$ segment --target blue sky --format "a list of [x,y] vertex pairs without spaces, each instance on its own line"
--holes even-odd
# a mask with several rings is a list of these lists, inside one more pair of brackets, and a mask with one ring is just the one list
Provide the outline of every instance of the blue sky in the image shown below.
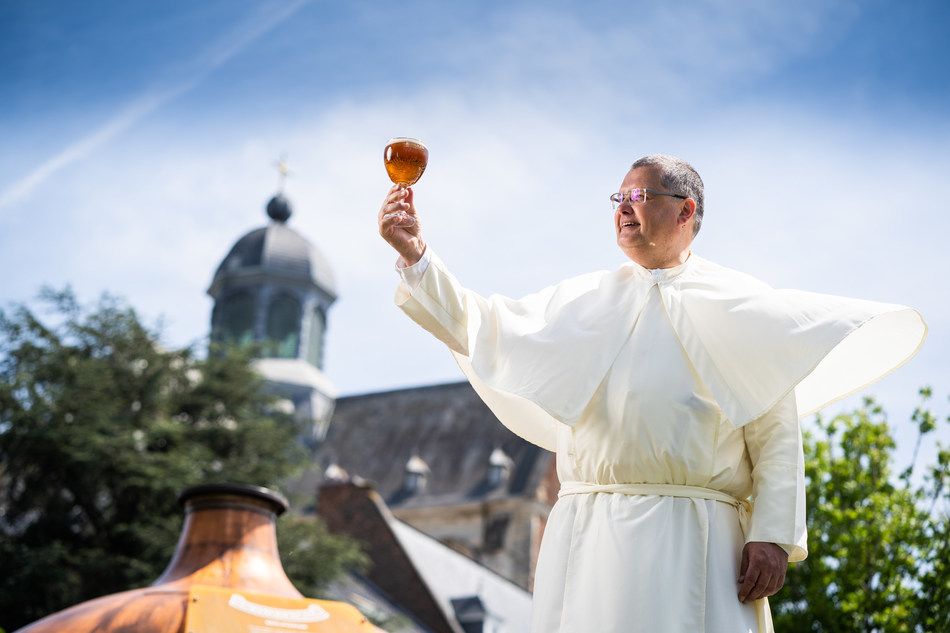
[[706,183],[708,213],[693,249],[709,259],[747,271],[775,285],[911,305],[921,310],[932,330],[918,358],[871,389],[890,410],[904,448],[913,440],[907,420],[921,384],[935,386],[937,410],[945,414],[950,382],[950,308],[946,238],[950,230],[942,186],[950,169],[950,4],[943,2],[505,2],[217,2],[7,2],[0,5],[0,127],[5,149],[0,158],[0,303],[30,300],[42,284],[72,284],[87,301],[107,290],[124,296],[152,321],[164,317],[168,344],[184,345],[206,336],[211,303],[204,293],[215,267],[239,235],[264,223],[263,206],[276,185],[273,161],[286,152],[294,173],[285,187],[297,210],[290,223],[322,249],[336,270],[341,296],[330,316],[326,372],[344,394],[451,380],[461,377],[447,351],[392,307],[394,255],[375,233],[375,213],[388,184],[380,163],[382,146],[391,135],[419,136],[430,145],[431,164],[416,193],[428,240],[465,284],[480,292],[520,296],[570,275],[619,265],[607,200],[634,157],[653,152],[677,153],[695,163]]

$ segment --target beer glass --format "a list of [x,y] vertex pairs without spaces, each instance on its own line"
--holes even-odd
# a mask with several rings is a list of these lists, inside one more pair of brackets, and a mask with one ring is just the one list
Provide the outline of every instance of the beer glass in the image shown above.
[[[416,183],[422,175],[427,165],[428,151],[424,143],[418,139],[403,137],[398,137],[390,140],[387,144],[384,151],[384,162],[388,176],[394,183],[407,187]],[[414,218],[403,212],[388,215],[401,215],[398,226],[412,226],[415,222]]]

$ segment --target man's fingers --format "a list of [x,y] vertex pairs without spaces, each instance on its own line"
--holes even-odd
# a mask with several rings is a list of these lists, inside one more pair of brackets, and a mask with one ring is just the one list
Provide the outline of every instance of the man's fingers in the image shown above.
[[757,577],[755,583],[745,595],[744,602],[754,601],[764,596],[765,594],[770,577],[767,573],[760,573]]
[[761,573],[758,578],[754,587],[747,596],[746,600],[756,600],[769,595],[768,591],[771,584],[771,575],[767,573]]
[[747,548],[744,547],[741,554],[741,560],[739,568],[739,573],[738,582],[741,583],[744,581],[744,577],[748,567],[749,561]]
[[399,251],[399,246],[414,238],[419,238],[421,229],[418,220],[414,214],[402,212],[398,212],[384,215],[380,220],[379,227],[379,232],[382,237]]
[[744,603],[756,585],[756,583],[760,575],[759,569],[754,566],[752,566],[745,571],[744,578],[740,586],[738,595],[741,602],[742,600]]
[[399,212],[409,212],[410,206],[403,202],[394,202],[385,205],[382,209],[382,215],[386,215],[390,213]]
[[401,192],[394,192],[387,196],[384,201],[384,206],[395,204],[408,204],[405,200],[405,194]]
[[738,596],[741,601],[755,600],[775,594],[783,586],[787,567],[787,555],[781,547],[773,543],[757,542],[749,542],[743,547],[738,580],[740,584]]
[[406,212],[414,214],[415,210],[412,206],[411,201],[411,190],[405,189],[398,186],[394,186],[386,197],[378,214],[378,220],[381,221],[384,215],[397,212]]
[[401,222],[404,218],[404,216],[398,213],[391,213],[383,216],[380,220],[380,234],[384,237],[394,234],[395,230],[402,228]]
[[738,596],[741,602],[745,602],[755,600],[772,595],[777,592],[784,582],[784,575],[780,573],[773,573],[767,565],[751,563],[745,574],[745,577],[739,589]]
[[404,212],[408,213],[410,211],[410,207],[407,203],[401,202],[387,202],[382,206],[378,215],[379,221],[382,221],[385,216],[395,213]]
[[412,202],[413,198],[412,189],[402,185],[395,185],[389,190],[377,214],[378,230],[380,236],[404,257],[418,250],[421,243],[421,228],[415,208]]
[[785,574],[781,573],[772,576],[771,581],[765,595],[768,596],[774,595],[776,593],[784,586],[784,582]]

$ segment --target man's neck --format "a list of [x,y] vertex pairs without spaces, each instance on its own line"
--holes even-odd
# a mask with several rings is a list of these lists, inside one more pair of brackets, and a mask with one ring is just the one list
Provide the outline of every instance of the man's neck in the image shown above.
[[668,268],[672,268],[685,262],[690,255],[691,250],[688,245],[685,249],[671,254],[660,256],[654,253],[648,255],[640,253],[627,254],[630,259],[645,268],[649,269]]

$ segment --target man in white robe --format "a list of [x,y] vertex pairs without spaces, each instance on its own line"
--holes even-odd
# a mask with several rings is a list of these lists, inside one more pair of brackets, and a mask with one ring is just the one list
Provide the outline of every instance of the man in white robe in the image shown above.
[[447,345],[480,396],[506,426],[527,440],[554,452],[561,489],[544,534],[536,573],[532,631],[565,633],[764,632],[773,630],[767,599],[783,586],[787,564],[807,557],[803,451],[798,418],[864,387],[910,359],[922,343],[927,329],[919,313],[907,307],[790,290],[775,290],[752,277],[707,261],[690,250],[703,216],[703,184],[695,170],[681,159],[657,154],[636,161],[612,198],[617,244],[629,260],[616,270],[580,275],[518,300],[493,295],[487,299],[462,287],[423,240],[411,189],[394,186],[379,211],[380,234],[401,254],[396,266],[402,277],[395,300],[403,311]]

